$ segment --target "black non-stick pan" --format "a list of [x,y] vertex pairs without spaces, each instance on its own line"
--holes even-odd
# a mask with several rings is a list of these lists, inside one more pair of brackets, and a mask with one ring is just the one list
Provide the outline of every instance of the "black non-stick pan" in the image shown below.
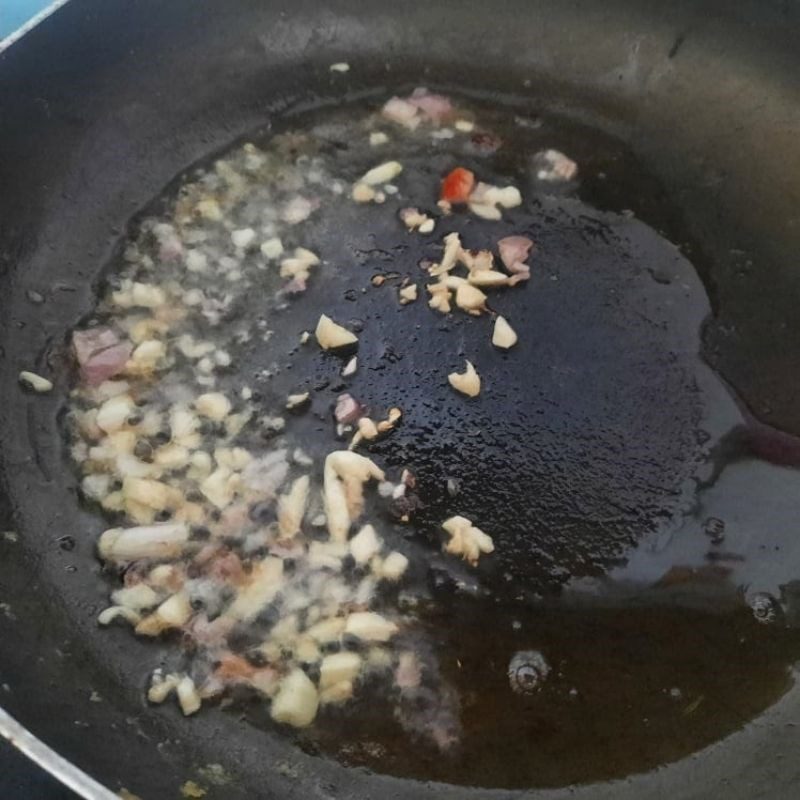
[[[627,575],[608,607],[630,602],[630,585],[655,584],[671,592],[636,594],[643,619],[674,600],[684,577],[725,577],[732,602],[745,602],[757,582],[756,610],[773,609],[794,654],[793,580],[800,578],[796,518],[791,501],[800,430],[800,270],[800,79],[800,7],[791,2],[567,2],[424,3],[205,1],[73,0],[0,56],[0,478],[0,572],[0,705],[46,744],[115,792],[123,787],[145,799],[177,797],[186,780],[196,780],[211,797],[569,797],[788,798],[797,795],[800,701],[789,671],[771,697],[714,736],[701,736],[664,763],[632,770],[591,762],[579,786],[547,776],[530,791],[491,788],[520,782],[474,775],[457,786],[351,767],[216,708],[185,721],[175,709],[147,707],[142,690],[157,651],[121,630],[99,631],[96,620],[110,585],[93,552],[103,521],[78,503],[77,479],[65,460],[60,414],[71,377],[66,333],[91,310],[101,272],[114,257],[131,220],[178,175],[246,135],[267,135],[318,109],[358,101],[376,106],[391,94],[425,84],[486,106],[512,107],[527,118],[557,119],[587,170],[579,201],[600,210],[590,219],[575,205],[557,212],[542,204],[527,221],[553,251],[552,272],[566,277],[525,325],[560,343],[514,373],[538,402],[515,417],[516,399],[485,410],[496,422],[491,436],[454,448],[446,427],[422,446],[409,429],[398,434],[404,458],[419,461],[437,486],[455,470],[465,486],[463,502],[500,508],[507,538],[498,541],[498,571],[481,576],[491,586],[507,573],[515,594],[535,591],[544,611],[569,579]],[[704,557],[708,570],[675,571],[694,550],[660,562],[651,537],[685,499],[699,459],[709,460],[694,490],[714,489],[741,464],[759,460],[765,468],[713,495],[734,521],[722,556]],[[627,283],[628,295],[595,318],[588,312],[617,256],[626,265],[632,252],[651,283]],[[626,251],[598,256],[587,237],[625,225]],[[42,397],[21,391],[16,375],[29,368],[54,378],[56,391]],[[702,601],[677,599],[698,636],[673,643],[702,650]],[[706,681],[748,680],[733,656],[717,659]],[[357,258],[364,245],[346,225],[330,244]],[[407,369],[423,376],[437,347],[422,340]],[[668,337],[658,313],[688,298]],[[582,615],[579,601],[567,615],[557,610],[554,637]],[[375,308],[373,324],[391,333],[390,310]],[[720,440],[711,448],[693,432],[702,426]],[[430,388],[422,376],[413,389],[422,403]],[[655,231],[678,247],[672,261]],[[702,419],[706,409],[725,410],[725,419]],[[631,297],[642,301],[642,315],[628,314]],[[351,65],[345,75],[328,70],[337,61]],[[599,451],[615,455],[595,470]],[[647,306],[653,290],[666,305]]]

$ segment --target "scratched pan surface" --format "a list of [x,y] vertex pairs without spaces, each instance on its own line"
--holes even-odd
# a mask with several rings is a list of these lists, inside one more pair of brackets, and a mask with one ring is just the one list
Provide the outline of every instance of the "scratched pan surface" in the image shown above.
[[[209,796],[464,796],[466,790],[348,768],[315,752],[339,754],[323,737],[298,748],[289,740],[214,710],[186,722],[170,711],[146,709],[141,683],[154,654],[119,630],[99,634],[94,621],[108,589],[90,555],[100,521],[77,509],[74,478],[65,467],[57,423],[60,397],[21,396],[14,376],[32,363],[69,380],[57,355],[66,330],[92,307],[93,286],[131,217],[188,166],[265,125],[286,126],[285,114],[346,101],[376,102],[387,90],[427,83],[544,120],[588,171],[577,197],[531,197],[509,220],[540,243],[542,263],[527,294],[510,297],[508,308],[524,321],[520,352],[499,359],[485,356],[488,393],[473,404],[466,434],[459,404],[427,367],[442,354],[481,348],[479,327],[471,320],[445,321],[435,337],[408,333],[408,323],[427,325],[422,304],[404,310],[403,325],[388,292],[353,301],[367,274],[428,256],[423,248],[398,251],[397,235],[375,208],[363,222],[342,206],[314,235],[362,272],[335,272],[314,287],[281,331],[289,339],[324,306],[362,321],[370,343],[358,389],[377,405],[407,395],[410,421],[377,456],[417,465],[429,489],[417,544],[429,548],[447,477],[459,477],[461,510],[498,522],[497,557],[475,580],[505,604],[528,592],[545,608],[568,595],[538,635],[556,648],[565,627],[590,642],[599,628],[629,644],[635,620],[616,627],[602,616],[621,605],[665,606],[665,598],[635,589],[662,580],[670,607],[686,576],[717,575],[714,603],[731,602],[740,584],[783,600],[780,611],[792,623],[791,581],[800,576],[793,525],[798,404],[797,230],[800,160],[795,142],[800,115],[793,36],[799,16],[785,5],[685,3],[660,12],[656,4],[533,3],[475,4],[409,4],[402,15],[365,3],[176,3],[94,4],[75,0],[0,60],[0,244],[4,310],[0,323],[3,528],[18,532],[20,542],[1,541],[0,598],[2,704],[45,739],[114,789],[124,785],[145,797],[172,797],[199,766],[218,761],[235,780]],[[790,796],[799,774],[795,764],[797,697],[785,670],[795,657],[796,643],[768,641],[763,660],[784,670],[722,741],[689,757],[698,744],[666,753],[669,766],[634,758],[608,773],[563,771],[517,781],[464,773],[462,784],[551,787],[541,795],[713,797],[722,782],[732,797]],[[447,628],[451,606],[475,612],[455,629],[491,645],[492,614],[474,599],[448,597],[431,623]],[[703,649],[706,616],[643,642],[654,653],[668,653],[671,641],[694,630],[693,649]],[[301,355],[274,390],[284,394],[301,373],[323,383],[330,364]],[[711,550],[702,526],[708,517],[728,520],[724,543]],[[721,648],[718,668],[734,685],[740,673],[734,649]],[[457,217],[451,225],[480,247],[485,233]],[[491,163],[492,173],[523,179],[525,164]],[[431,161],[408,170],[421,181],[447,167]],[[491,719],[496,738],[513,749],[514,729]],[[344,59],[353,66],[346,79],[332,78],[326,67]],[[582,614],[600,582],[602,609]],[[417,775],[452,782],[454,777],[431,766]],[[697,614],[707,595],[676,601]],[[385,771],[414,775],[397,757]],[[256,370],[267,356],[254,350],[246,364]],[[638,659],[637,647],[621,647],[622,658]],[[595,780],[577,791],[563,785]]]

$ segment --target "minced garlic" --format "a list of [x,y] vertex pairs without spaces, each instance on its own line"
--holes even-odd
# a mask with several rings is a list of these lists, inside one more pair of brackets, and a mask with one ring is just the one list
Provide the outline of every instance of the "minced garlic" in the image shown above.
[[358,343],[358,337],[354,334],[325,315],[320,316],[315,332],[315,335],[320,346],[326,350],[333,350],[352,346]]
[[448,375],[448,380],[451,386],[458,391],[470,397],[475,397],[480,393],[481,387],[481,383],[480,378],[473,364],[467,360],[464,374],[453,372]]
[[509,349],[517,343],[518,337],[516,333],[507,321],[503,316],[498,316],[495,321],[492,339],[492,344],[497,347],[503,349]]

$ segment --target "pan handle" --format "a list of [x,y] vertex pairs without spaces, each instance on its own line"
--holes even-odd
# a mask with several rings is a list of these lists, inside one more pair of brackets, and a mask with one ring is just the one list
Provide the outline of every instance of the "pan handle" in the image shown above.
[[84,772],[51,749],[1,708],[0,709],[0,734],[22,753],[80,796],[86,800],[119,800],[119,796],[104,787]]

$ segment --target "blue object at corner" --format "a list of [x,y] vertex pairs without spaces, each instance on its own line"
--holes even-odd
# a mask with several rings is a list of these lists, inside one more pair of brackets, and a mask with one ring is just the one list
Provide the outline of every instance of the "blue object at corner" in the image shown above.
[[50,0],[0,0],[0,41],[22,26],[30,19],[50,4]]

